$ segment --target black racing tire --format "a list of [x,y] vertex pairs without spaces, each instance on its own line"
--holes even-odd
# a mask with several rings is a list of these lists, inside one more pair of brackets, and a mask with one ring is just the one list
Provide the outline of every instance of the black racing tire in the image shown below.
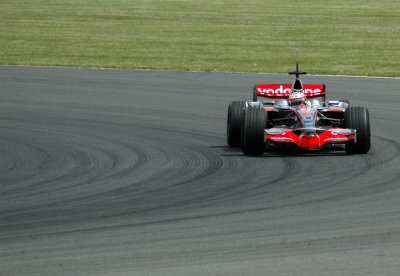
[[241,148],[244,154],[254,156],[259,156],[263,154],[265,145],[264,140],[264,131],[267,125],[268,113],[263,109],[259,107],[249,107],[243,110],[241,135],[242,139],[241,144]]
[[351,154],[366,154],[370,150],[371,144],[371,136],[369,114],[368,110],[364,107],[350,107],[345,110],[344,121],[344,128],[354,129],[357,131],[356,136],[356,142],[352,141],[347,142],[345,146],[346,153]]
[[228,109],[227,122],[227,128],[226,132],[227,140],[228,145],[232,147],[240,147],[241,143],[241,117],[242,111],[246,104],[246,102],[244,101],[234,101],[229,105]]

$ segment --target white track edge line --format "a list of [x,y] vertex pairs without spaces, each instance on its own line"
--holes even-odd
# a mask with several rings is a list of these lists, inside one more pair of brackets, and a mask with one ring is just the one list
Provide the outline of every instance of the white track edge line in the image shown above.
[[[197,73],[234,74],[242,74],[265,75],[277,75],[282,76],[287,74],[281,73],[254,72],[239,72],[217,71],[185,71],[161,69],[124,68],[119,68],[97,67],[80,67],[58,66],[50,66],[28,65],[14,65],[0,64],[0,67],[16,67],[39,68],[50,68],[79,69],[102,70],[123,70],[138,71],[165,72],[188,73]],[[308,76],[327,77],[332,77],[355,78],[380,79],[391,79],[400,80],[400,77],[375,76],[369,76],[347,75],[333,75],[329,74],[325,75],[321,74],[307,74]]]

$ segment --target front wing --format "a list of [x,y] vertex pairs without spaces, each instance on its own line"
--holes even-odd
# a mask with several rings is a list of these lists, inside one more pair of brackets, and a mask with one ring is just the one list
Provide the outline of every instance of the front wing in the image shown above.
[[323,148],[327,144],[344,144],[347,142],[353,140],[356,144],[356,130],[351,129],[335,128],[326,129],[316,128],[301,128],[297,129],[279,128],[273,128],[269,129],[264,129],[264,142],[281,143],[292,143],[296,145],[303,150],[318,150]]

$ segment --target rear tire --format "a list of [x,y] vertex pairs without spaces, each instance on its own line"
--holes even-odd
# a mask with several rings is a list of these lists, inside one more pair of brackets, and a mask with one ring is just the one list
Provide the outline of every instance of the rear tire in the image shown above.
[[350,107],[345,110],[344,121],[344,127],[346,128],[353,129],[357,130],[356,137],[356,142],[352,141],[347,142],[345,146],[346,153],[351,154],[366,154],[370,150],[371,144],[370,137],[371,135],[370,130],[369,111],[364,107]]
[[227,142],[229,146],[234,147],[239,147],[241,144],[241,115],[242,111],[245,106],[246,102],[244,101],[234,101],[229,105],[228,109],[227,124],[226,136],[227,134]]
[[242,121],[242,129],[241,131],[242,135],[241,148],[244,154],[248,155],[257,156],[262,155],[264,152],[265,143],[264,145],[264,131],[266,127],[268,114],[265,110],[259,107],[249,107],[243,110]]

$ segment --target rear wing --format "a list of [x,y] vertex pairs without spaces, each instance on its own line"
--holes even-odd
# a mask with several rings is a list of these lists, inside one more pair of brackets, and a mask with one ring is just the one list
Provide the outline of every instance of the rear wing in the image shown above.
[[[285,98],[289,96],[291,92],[292,88],[292,84],[257,84],[254,88],[253,100],[257,102],[257,97],[263,97],[273,99]],[[304,92],[307,98],[320,97],[325,97],[326,88],[326,84],[304,84],[303,87]]]

